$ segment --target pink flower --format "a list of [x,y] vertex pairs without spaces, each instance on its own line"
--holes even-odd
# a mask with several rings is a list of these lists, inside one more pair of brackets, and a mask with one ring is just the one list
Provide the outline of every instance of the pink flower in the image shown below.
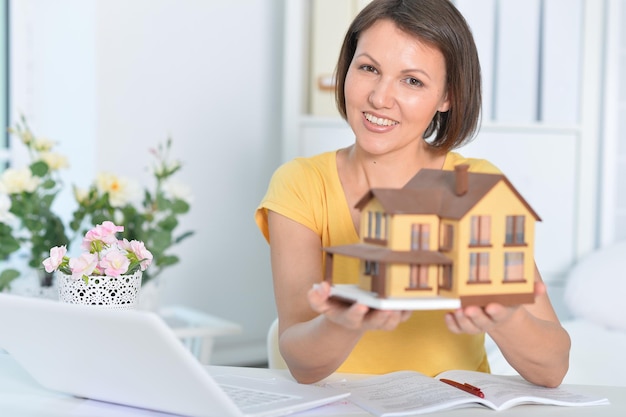
[[116,233],[124,231],[124,227],[115,225],[112,221],[105,221],[87,232],[83,240],[83,248],[88,249],[76,258],[68,258],[66,246],[54,247],[50,250],[50,257],[42,262],[47,272],[52,272],[57,270],[69,275],[74,279],[83,279],[87,284],[90,275],[119,277],[121,275],[132,274],[139,271],[144,271],[153,262],[153,255],[145,246],[143,242],[135,240],[129,241],[127,239],[119,240],[115,237]]
[[50,273],[57,269],[63,261],[63,259],[67,252],[66,246],[62,246],[56,247],[51,248],[50,253],[50,257],[44,260],[43,262],[46,272]]
[[72,279],[80,279],[84,275],[88,276],[92,274],[97,265],[98,261],[98,254],[84,253],[77,258],[71,258],[69,262],[70,269],[72,273]]
[[82,248],[88,251],[92,251],[94,242],[101,242],[105,245],[110,245],[117,242],[116,233],[124,231],[124,226],[116,226],[112,221],[105,221],[101,224],[96,226],[85,234],[82,244]]
[[101,259],[99,267],[104,268],[104,273],[105,275],[117,277],[123,274],[127,271],[130,264],[130,260],[128,258],[124,253],[117,251],[110,251]]
[[144,243],[140,241],[135,240],[129,241],[127,239],[123,239],[123,241],[120,241],[120,246],[127,251],[135,255],[138,261],[140,261],[140,268],[143,272],[152,263],[153,257],[152,253],[146,248]]

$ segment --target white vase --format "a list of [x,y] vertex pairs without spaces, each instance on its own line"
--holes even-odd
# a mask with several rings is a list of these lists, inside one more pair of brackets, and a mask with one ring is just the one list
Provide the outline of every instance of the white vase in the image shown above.
[[87,284],[81,279],[74,279],[70,276],[62,273],[57,273],[57,285],[59,292],[59,300],[63,302],[75,304],[93,305],[110,309],[131,309],[135,308],[141,283],[142,271],[138,271],[131,275],[122,275],[118,277],[106,276],[89,276]]

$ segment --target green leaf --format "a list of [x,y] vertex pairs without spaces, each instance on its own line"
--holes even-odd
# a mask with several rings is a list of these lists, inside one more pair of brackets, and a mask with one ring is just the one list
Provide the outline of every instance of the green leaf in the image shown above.
[[174,215],[170,215],[158,222],[158,226],[164,230],[169,231],[171,231],[175,229],[178,224],[178,221]]
[[185,239],[195,234],[195,232],[193,231],[188,231],[179,236],[175,239],[174,243],[178,244],[179,243]]
[[30,169],[32,174],[39,177],[44,177],[49,171],[49,166],[43,161],[40,160],[35,162],[30,165]]
[[173,204],[172,205],[172,209],[175,214],[183,214],[187,213],[190,209],[190,205],[185,201],[180,199],[175,199]]
[[156,264],[160,267],[170,266],[175,264],[179,262],[179,257],[175,255],[164,255],[157,260]]
[[20,274],[17,270],[13,269],[4,269],[0,274],[0,292],[9,287],[11,282],[12,281],[17,278]]
[[52,179],[46,179],[41,185],[43,189],[50,190],[55,188],[56,186],[56,182]]

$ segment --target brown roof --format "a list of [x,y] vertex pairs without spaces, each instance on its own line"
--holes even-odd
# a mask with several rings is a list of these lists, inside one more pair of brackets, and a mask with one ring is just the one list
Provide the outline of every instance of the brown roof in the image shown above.
[[446,256],[436,251],[426,251],[422,250],[414,251],[393,251],[385,247],[368,244],[353,244],[347,245],[335,246],[324,248],[325,252],[368,260],[389,263],[423,264],[434,265],[445,265],[452,264],[452,260]]
[[486,195],[497,184],[502,181],[507,185],[534,217],[537,221],[541,220],[537,214],[505,176],[500,174],[468,173],[468,183],[467,192],[460,196],[455,193],[456,172],[450,171],[427,169],[422,169],[401,189],[371,189],[355,206],[360,209],[375,196],[380,202],[387,213],[394,214],[435,214],[443,218],[460,219]]

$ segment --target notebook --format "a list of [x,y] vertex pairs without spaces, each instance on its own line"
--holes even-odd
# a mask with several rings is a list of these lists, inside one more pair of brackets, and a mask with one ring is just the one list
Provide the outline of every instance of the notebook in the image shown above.
[[[37,381],[46,388],[80,397],[129,406],[193,417],[264,416],[279,416],[313,408],[344,398],[347,394],[330,388],[300,384],[286,377],[262,379],[238,376],[235,367],[222,367],[231,371],[212,375],[183,345],[158,315],[147,311],[101,309],[97,307],[62,303],[55,301],[0,293],[0,348],[4,349]],[[233,398],[250,402],[260,395],[269,402],[238,406]]]

